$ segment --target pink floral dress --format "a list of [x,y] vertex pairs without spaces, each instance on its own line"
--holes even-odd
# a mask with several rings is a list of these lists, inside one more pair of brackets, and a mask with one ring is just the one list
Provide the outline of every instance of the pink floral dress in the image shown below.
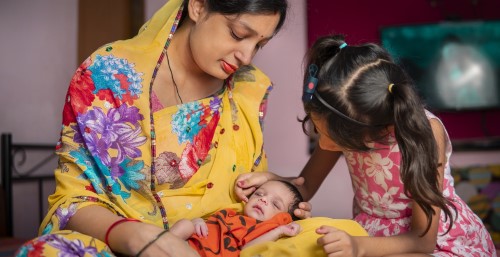
[[[354,195],[354,219],[362,225],[371,236],[390,236],[407,232],[410,228],[412,210],[411,206],[412,202],[404,193],[404,188],[400,176],[401,154],[393,134],[388,137],[390,145],[376,144],[371,145],[378,149],[368,152],[344,152],[352,180]],[[443,211],[441,213],[441,219],[436,247],[433,256],[496,256],[496,251],[490,235],[480,220],[455,192],[453,178],[450,171],[449,158],[452,150],[449,138],[447,138],[446,154],[447,158],[444,176],[443,194],[455,205],[457,212],[454,224],[449,233],[444,234],[449,226],[449,220],[445,220]],[[427,113],[428,117],[438,119],[433,114]]]

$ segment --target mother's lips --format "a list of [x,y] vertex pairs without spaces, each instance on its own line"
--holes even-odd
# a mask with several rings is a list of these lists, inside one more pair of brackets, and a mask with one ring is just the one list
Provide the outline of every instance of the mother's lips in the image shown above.
[[230,74],[234,73],[237,69],[238,67],[235,66],[228,63],[224,61],[221,61],[221,65],[223,70],[227,73]]

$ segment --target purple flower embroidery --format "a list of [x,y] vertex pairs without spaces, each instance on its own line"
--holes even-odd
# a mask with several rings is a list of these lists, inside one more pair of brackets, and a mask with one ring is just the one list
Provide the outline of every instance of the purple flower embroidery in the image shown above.
[[214,96],[212,100],[210,100],[210,107],[211,111],[215,113],[215,112],[219,112],[219,109],[222,103],[222,99],[217,96]]
[[84,256],[86,253],[94,257],[97,253],[97,249],[94,247],[86,247],[82,241],[77,239],[72,241],[60,236],[56,236],[55,240],[51,240],[47,242],[47,243],[55,248],[59,249],[58,257],[65,257]]
[[56,211],[56,215],[59,219],[59,229],[64,229],[62,228],[66,227],[67,223],[69,220],[76,212],[77,207],[76,204],[72,203],[68,208],[58,208]]
[[[116,177],[122,174],[117,167],[121,163],[127,158],[135,158],[142,155],[138,147],[146,142],[146,137],[141,135],[141,130],[138,122],[144,118],[139,112],[138,108],[134,107],[129,107],[124,104],[119,107],[109,109],[107,115],[101,108],[97,107],[78,117],[78,122],[88,148],[92,155],[96,157],[106,166],[111,168],[111,175]],[[116,156],[111,157],[109,150],[116,149]]]

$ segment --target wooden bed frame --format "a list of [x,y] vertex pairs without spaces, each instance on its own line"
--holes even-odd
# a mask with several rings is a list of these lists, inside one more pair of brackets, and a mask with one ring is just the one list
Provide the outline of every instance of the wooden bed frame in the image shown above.
[[[1,133],[1,177],[0,200],[1,211],[0,212],[0,237],[14,237],[14,232],[13,225],[14,221],[13,188],[13,184],[32,183],[36,185],[38,194],[35,198],[37,198],[38,206],[38,223],[40,223],[45,213],[43,206],[46,200],[43,196],[44,188],[44,181],[54,181],[53,172],[42,174],[40,171],[44,169],[48,171],[50,165],[45,165],[56,159],[55,150],[55,145],[43,144],[17,144],[12,142],[12,135],[9,133]],[[38,157],[35,162],[30,158],[34,154]],[[50,167],[52,171],[56,167]]]

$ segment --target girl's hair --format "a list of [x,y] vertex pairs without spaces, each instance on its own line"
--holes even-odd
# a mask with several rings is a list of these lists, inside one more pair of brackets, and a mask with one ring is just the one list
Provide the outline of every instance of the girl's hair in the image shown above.
[[[205,0],[205,4],[208,10],[208,13],[219,13],[225,15],[257,14],[274,14],[279,13],[280,17],[275,32],[276,33],[280,30],[283,25],[285,21],[288,8],[288,0]],[[182,16],[180,23],[181,25],[187,15],[187,7],[189,0],[184,0],[184,7]]]
[[422,235],[426,234],[430,228],[434,211],[431,206],[436,206],[442,209],[447,218],[450,218],[450,229],[453,223],[451,212],[448,206],[453,206],[442,194],[438,180],[439,172],[438,153],[437,146],[430,123],[425,112],[424,106],[414,88],[413,81],[401,67],[395,64],[390,55],[385,49],[373,43],[345,47],[343,35],[320,37],[313,45],[306,56],[306,64],[304,84],[309,81],[309,67],[317,66],[317,85],[313,96],[304,100],[305,117],[302,121],[304,132],[311,113],[326,119],[328,126],[328,134],[338,145],[346,149],[356,151],[367,151],[371,149],[366,143],[373,142],[388,144],[387,137],[389,133],[388,126],[394,125],[395,136],[402,156],[401,178],[404,185],[405,194],[417,202],[427,217],[427,227]]

